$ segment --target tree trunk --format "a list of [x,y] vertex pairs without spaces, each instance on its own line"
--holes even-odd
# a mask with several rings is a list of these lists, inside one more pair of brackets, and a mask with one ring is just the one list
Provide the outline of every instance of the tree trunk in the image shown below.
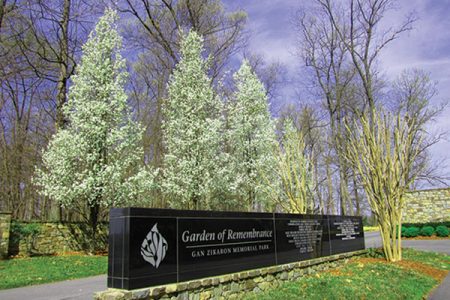
[[62,19],[60,25],[61,25],[61,29],[59,61],[59,75],[57,89],[58,90],[56,108],[56,127],[59,129],[65,127],[66,121],[62,110],[65,103],[66,103],[67,83],[69,77],[68,70],[69,59],[68,40],[69,19],[70,15],[70,10],[71,0],[64,0],[64,5]]
[[6,8],[7,0],[2,0],[0,3],[0,31],[1,33],[1,29],[3,24],[4,15],[6,14]]
[[101,206],[97,203],[92,205],[89,208],[90,212],[89,213],[89,221],[91,229],[91,236],[90,251],[94,253],[97,249],[96,236],[98,225],[98,219],[100,207]]
[[341,215],[348,215],[347,205],[348,201],[348,186],[347,177],[344,170],[342,165],[340,165],[339,169],[340,179],[339,188],[340,194],[339,192],[341,211]]
[[331,213],[335,215],[336,213],[336,207],[333,200],[333,185],[331,175],[331,168],[329,158],[327,158],[326,161],[326,168],[327,178],[328,198],[328,207],[331,208]]
[[[334,131],[333,136],[335,145],[335,149],[338,157],[340,182],[339,180],[339,190],[341,210],[341,215],[349,215],[351,210],[350,200],[348,186],[348,173],[347,175],[348,166],[345,159],[343,154],[345,145],[343,139],[342,127],[341,120],[341,113],[339,109],[337,110],[336,121],[337,125]],[[340,103],[340,101],[337,102]]]
[[[61,36],[59,40],[60,51],[59,56],[59,74],[57,87],[56,106],[56,129],[63,129],[65,126],[67,121],[66,120],[63,113],[63,107],[66,102],[67,86],[67,82],[69,77],[68,70],[68,61],[69,57],[68,48],[68,32],[70,12],[70,8],[71,0],[64,0],[63,14],[60,22],[61,30]],[[51,202],[51,219],[62,222],[63,216],[62,208],[59,203]]]
[[[377,218],[380,225],[382,241],[383,241],[383,251],[385,255],[386,260],[393,262],[399,261],[402,259],[401,250],[401,214],[391,213],[390,214],[386,214],[381,218]],[[386,220],[380,220],[384,218]]]
[[316,187],[316,192],[318,199],[318,200],[320,207],[320,212],[321,214],[325,214],[325,206],[323,197],[321,192],[319,188],[318,168],[318,164],[317,160],[315,160],[314,167],[315,168],[314,173],[314,178],[315,182],[314,186]]
[[356,213],[357,216],[361,216],[360,198],[359,197],[358,189],[356,177],[356,175],[353,171],[353,177],[354,195],[355,199]]

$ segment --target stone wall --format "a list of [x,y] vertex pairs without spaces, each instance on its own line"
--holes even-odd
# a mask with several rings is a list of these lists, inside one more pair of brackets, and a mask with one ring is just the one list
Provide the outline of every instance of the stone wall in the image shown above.
[[[9,255],[42,255],[78,251],[82,251],[90,248],[89,227],[84,223],[33,223],[13,222],[11,228],[11,237],[9,245]],[[97,247],[102,251],[107,251],[108,229],[108,223],[99,224],[99,229],[96,238]]]
[[450,187],[445,189],[434,189],[409,192],[405,198],[405,206],[403,212],[403,223],[422,223],[431,222],[450,221]]
[[10,233],[11,213],[5,212],[0,212],[0,259],[6,258],[8,254],[8,249]]
[[353,256],[365,254],[367,250],[361,250],[355,252],[345,253],[282,265],[275,266],[257,269],[219,276],[166,285],[128,291],[119,289],[111,289],[101,292],[95,293],[94,299],[99,300],[121,300],[176,299],[190,300],[225,299],[239,299],[247,293],[256,293],[280,286],[283,282],[296,280],[303,276],[312,274],[342,265],[348,262],[348,258]]

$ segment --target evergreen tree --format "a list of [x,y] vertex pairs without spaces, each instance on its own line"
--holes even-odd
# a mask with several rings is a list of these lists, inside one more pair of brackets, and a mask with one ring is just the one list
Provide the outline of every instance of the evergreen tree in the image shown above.
[[208,62],[202,58],[203,46],[203,39],[192,30],[187,36],[183,37],[181,47],[181,58],[174,71],[169,81],[168,92],[168,98],[163,105],[164,120],[163,125],[163,131],[165,140],[166,152],[164,159],[164,175],[163,186],[169,200],[169,204],[174,208],[203,209],[211,208],[211,201],[215,192],[219,188],[221,175],[224,171],[221,162],[220,146],[221,138],[220,133],[222,122],[220,115],[220,103],[211,86],[211,79],[207,76]]
[[127,105],[127,96],[124,90],[127,74],[124,70],[125,61],[120,54],[122,43],[116,27],[117,15],[115,11],[107,9],[99,21],[83,48],[83,55],[70,89],[68,103],[64,108],[64,112],[69,122],[67,128],[59,130],[55,135],[43,155],[43,167],[37,170],[35,181],[41,188],[42,194],[56,200],[64,206],[86,212],[85,216],[92,226],[92,238],[95,238],[100,207],[136,203],[152,186],[153,174],[143,166],[143,150],[141,145],[142,131],[141,127],[133,121]]
[[248,62],[244,60],[240,68],[233,76],[235,83],[236,90],[229,108],[228,115],[229,137],[228,139],[231,144],[231,157],[233,173],[235,178],[232,188],[238,196],[247,206],[248,210],[254,210],[257,204],[265,200],[264,186],[266,183],[261,174],[269,177],[274,168],[275,160],[273,156],[273,148],[276,143],[274,125],[270,115],[266,92],[262,83],[257,76],[252,70]]

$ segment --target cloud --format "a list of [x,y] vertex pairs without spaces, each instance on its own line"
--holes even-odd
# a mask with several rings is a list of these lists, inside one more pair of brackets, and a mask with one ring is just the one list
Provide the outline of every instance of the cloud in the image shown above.
[[[392,79],[399,75],[404,69],[411,68],[419,68],[424,70],[430,74],[431,79],[437,83],[438,94],[432,100],[431,105],[438,105],[443,102],[447,102],[450,98],[450,32],[448,29],[450,26],[450,1],[427,1],[416,0],[412,1],[401,1],[398,10],[390,13],[387,17],[389,23],[398,22],[413,8],[418,19],[412,31],[400,37],[385,49],[381,57],[380,62],[383,70],[390,79]],[[450,107],[448,107],[441,112],[435,123],[429,125],[429,131],[436,133],[449,131],[450,127]],[[450,140],[443,139],[438,143],[433,146],[430,150],[433,160],[438,161],[444,159],[450,161]]]
[[[398,1],[397,9],[389,12],[385,17],[383,27],[397,26],[413,10],[418,18],[413,30],[404,34],[384,49],[380,58],[380,70],[391,80],[397,77],[406,68],[420,68],[429,73],[432,80],[437,82],[439,93],[433,100],[432,104],[437,105],[450,97],[450,29],[450,0],[432,1],[412,0],[410,1]],[[232,0],[225,3],[227,9],[241,8],[248,12],[249,20],[249,27],[251,34],[249,45],[251,50],[265,56],[268,61],[281,62],[287,66],[287,74],[292,80],[283,88],[281,101],[292,102],[299,83],[296,77],[301,67],[299,59],[292,54],[295,50],[296,34],[292,21],[292,16],[300,7],[304,3],[294,0],[269,0],[247,1]],[[450,159],[450,142],[444,140],[433,146],[430,152],[436,160],[445,159]],[[430,131],[445,131],[450,129],[450,107],[447,107],[434,124],[430,125]]]
[[272,1],[227,1],[227,8],[232,10],[241,8],[247,12],[249,21],[248,28],[251,34],[249,42],[250,50],[263,55],[268,60],[272,62],[280,62],[290,66],[295,59],[291,54],[295,46],[295,33],[291,24],[292,14],[298,7],[298,1],[288,0],[290,1],[277,0]]

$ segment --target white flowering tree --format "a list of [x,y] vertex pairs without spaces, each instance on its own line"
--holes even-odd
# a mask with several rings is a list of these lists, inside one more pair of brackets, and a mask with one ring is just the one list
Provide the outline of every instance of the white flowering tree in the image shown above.
[[268,105],[268,101],[265,89],[262,83],[257,76],[252,70],[248,62],[244,60],[240,68],[233,76],[236,90],[229,105],[228,116],[229,135],[228,139],[231,146],[231,158],[234,176],[233,188],[235,192],[247,208],[249,210],[253,210],[257,204],[265,200],[265,188],[266,182],[262,175],[269,176],[273,170],[276,162],[273,153],[273,148],[276,143],[274,124],[271,118]]
[[143,150],[141,144],[142,128],[132,120],[127,104],[127,98],[124,88],[127,74],[124,70],[125,62],[120,53],[122,43],[116,27],[117,13],[107,8],[83,48],[83,55],[76,74],[72,78],[73,82],[69,92],[69,100],[63,110],[69,122],[67,128],[57,131],[43,155],[43,165],[36,173],[35,181],[41,188],[41,193],[56,200],[64,207],[85,211],[84,217],[89,221],[92,231],[92,238],[94,238],[98,221],[99,211],[101,207],[133,203],[140,200],[144,193],[152,187],[154,175],[143,166]]
[[166,150],[164,161],[164,169],[163,190],[167,195],[170,206],[174,208],[201,209],[207,209],[211,207],[211,201],[214,193],[218,188],[221,176],[224,171],[222,167],[220,149],[222,120],[220,116],[220,101],[211,87],[211,80],[207,75],[208,65],[207,60],[202,58],[203,46],[203,39],[196,32],[192,31],[187,35],[183,37],[181,45],[181,57],[169,81],[168,92],[168,98],[163,104],[163,113],[164,117],[163,128]]

